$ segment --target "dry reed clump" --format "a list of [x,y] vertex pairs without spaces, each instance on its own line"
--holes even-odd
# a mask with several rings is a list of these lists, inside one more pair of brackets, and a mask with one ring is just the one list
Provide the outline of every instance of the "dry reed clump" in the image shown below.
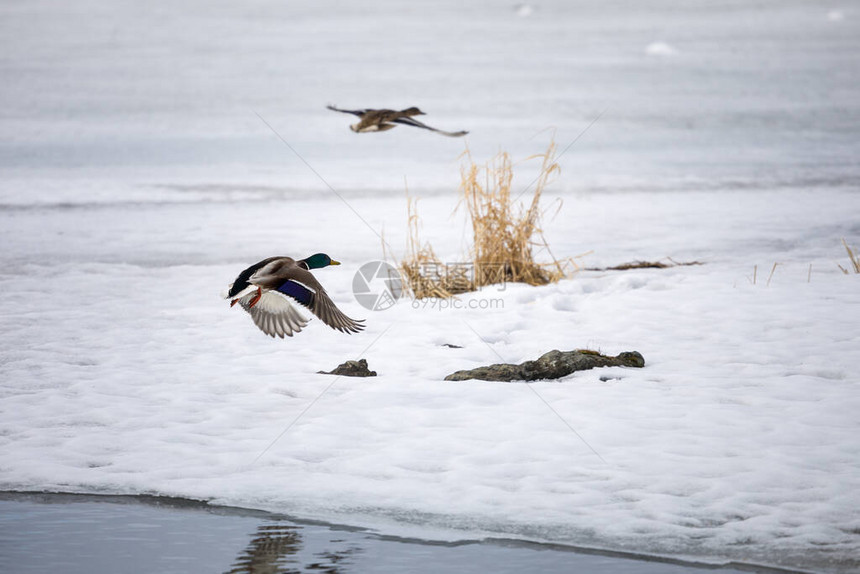
[[408,253],[407,258],[400,262],[399,268],[403,282],[416,298],[434,297],[439,298],[448,298],[455,294],[473,290],[470,283],[455,279],[454,274],[446,272],[448,267],[436,255],[431,245],[427,242],[422,243],[419,237],[420,225],[420,219],[417,213],[417,198],[410,198],[407,191],[408,227],[409,231],[408,240]]
[[[851,248],[843,237],[842,242],[847,252],[853,268],[854,273],[860,274],[860,259],[857,255]],[[848,269],[844,268],[840,265],[838,265],[845,275],[850,273]]]
[[[540,174],[532,184],[535,188],[526,207],[516,203],[520,196],[512,197],[513,164],[508,153],[501,153],[484,166],[477,166],[468,150],[463,154],[467,161],[461,168],[461,203],[468,210],[473,232],[473,245],[468,264],[444,264],[435,254],[431,246],[420,241],[416,201],[409,199],[409,253],[400,265],[403,278],[416,298],[435,297],[445,298],[489,285],[510,282],[521,282],[533,285],[542,285],[557,281],[580,267],[570,258],[558,261],[550,251],[540,226],[543,213],[540,208],[541,195],[551,179],[560,169],[555,159],[555,144],[551,141],[546,152],[529,158],[542,160]],[[535,249],[547,251],[550,262],[540,263],[535,260]]]

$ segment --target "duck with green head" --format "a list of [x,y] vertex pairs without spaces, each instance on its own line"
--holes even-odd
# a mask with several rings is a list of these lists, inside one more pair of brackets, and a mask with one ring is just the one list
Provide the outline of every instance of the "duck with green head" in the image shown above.
[[341,264],[320,252],[305,259],[297,260],[282,256],[271,257],[258,262],[241,272],[229,288],[227,298],[231,300],[231,307],[238,303],[250,314],[255,324],[265,333],[273,337],[291,336],[304,328],[308,322],[298,311],[292,303],[297,303],[305,307],[329,326],[347,334],[356,333],[364,329],[364,321],[351,319],[338,309],[310,270]]

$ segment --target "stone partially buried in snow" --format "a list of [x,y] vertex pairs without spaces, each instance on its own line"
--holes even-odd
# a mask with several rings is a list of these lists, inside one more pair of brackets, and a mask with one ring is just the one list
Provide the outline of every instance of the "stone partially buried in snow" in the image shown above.
[[328,374],[344,376],[363,377],[377,376],[377,372],[369,370],[367,361],[364,358],[357,361],[349,360],[341,364],[333,370],[329,372],[323,371],[318,371],[319,374]]
[[458,371],[446,377],[446,381],[461,381],[473,379],[489,381],[529,381],[561,378],[574,372],[601,367],[620,366],[642,368],[646,364],[640,352],[623,352],[614,357],[606,356],[596,352],[585,350],[564,351],[553,350],[532,361],[527,361],[518,365],[512,364],[496,364],[469,370]]

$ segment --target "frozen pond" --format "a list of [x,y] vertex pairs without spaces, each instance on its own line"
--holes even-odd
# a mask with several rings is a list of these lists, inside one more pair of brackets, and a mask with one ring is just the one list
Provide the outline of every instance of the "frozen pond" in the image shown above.
[[171,498],[0,493],[0,570],[22,574],[42,572],[86,573],[114,571],[171,573],[214,572],[327,572],[332,573],[539,572],[571,572],[638,574],[676,574],[711,571],[726,574],[745,572],[783,572],[766,569],[705,567],[591,552],[586,553],[562,546],[529,544],[503,540],[442,543],[380,536],[368,531],[333,525],[297,522],[286,516],[226,507],[212,507],[196,502]]

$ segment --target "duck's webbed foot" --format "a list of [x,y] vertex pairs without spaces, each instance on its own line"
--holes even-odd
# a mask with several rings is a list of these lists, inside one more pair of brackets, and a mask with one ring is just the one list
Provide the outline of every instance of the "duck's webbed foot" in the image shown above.
[[258,286],[256,295],[250,300],[248,309],[252,308],[258,303],[262,296],[262,289]]

